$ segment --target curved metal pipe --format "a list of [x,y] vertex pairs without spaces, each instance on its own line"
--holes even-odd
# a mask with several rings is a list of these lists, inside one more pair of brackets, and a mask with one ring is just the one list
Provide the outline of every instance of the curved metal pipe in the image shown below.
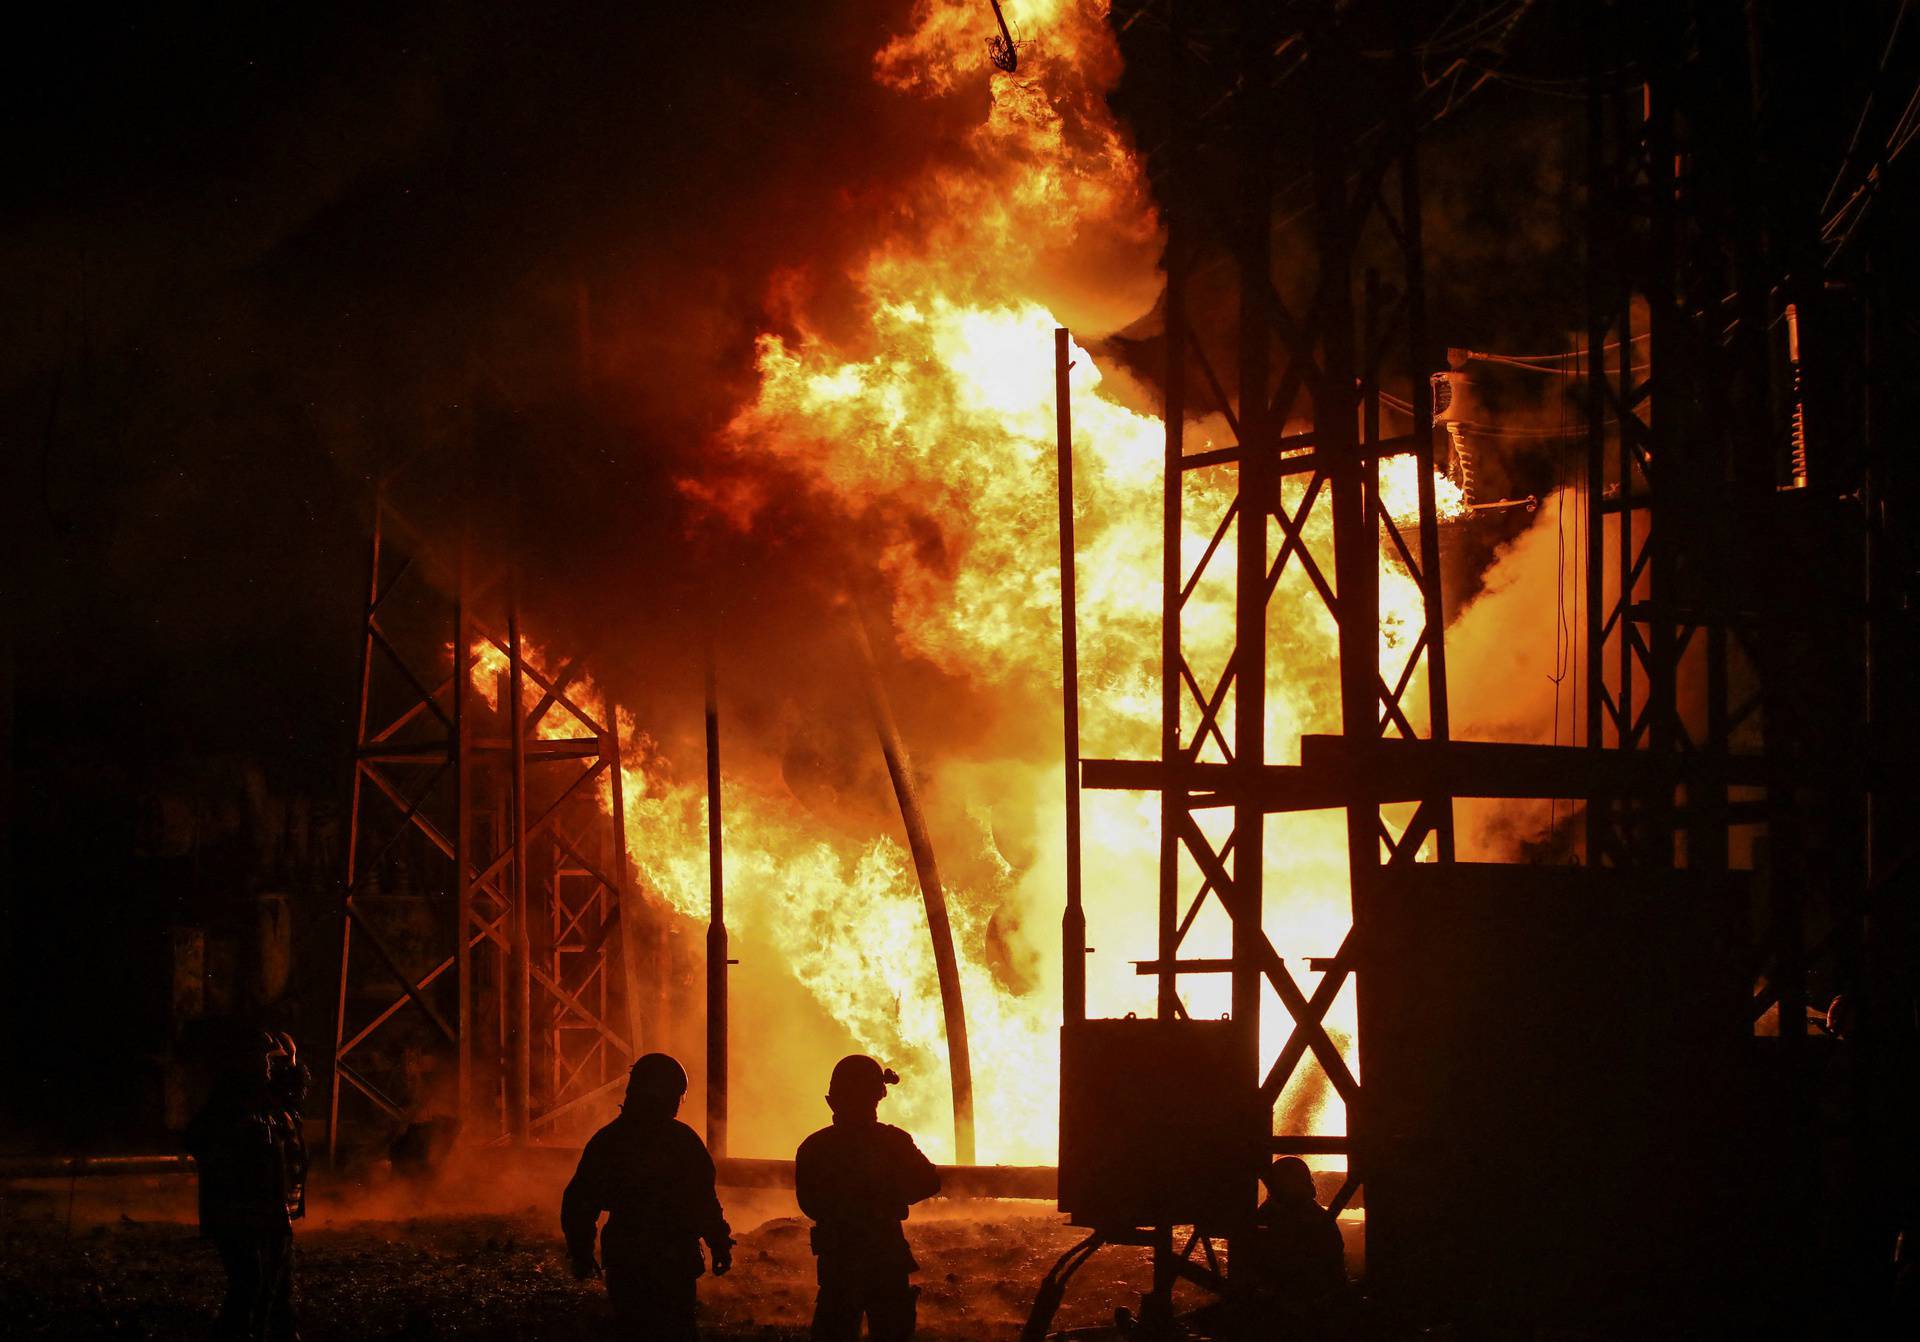
[[948,910],[929,832],[912,773],[911,760],[897,727],[861,613],[856,606],[849,611],[853,637],[860,653],[877,733],[901,813],[925,906],[941,996],[946,1037],[948,1042],[957,1162],[967,1166],[976,1163],[975,1122],[972,1076],[963,998]]

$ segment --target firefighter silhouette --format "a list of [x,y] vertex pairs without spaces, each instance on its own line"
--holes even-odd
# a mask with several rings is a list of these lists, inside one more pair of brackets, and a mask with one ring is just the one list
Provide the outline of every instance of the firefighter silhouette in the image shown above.
[[226,1288],[214,1335],[226,1342],[290,1342],[296,1335],[292,1222],[304,1215],[307,1156],[300,1116],[310,1078],[289,1035],[247,1030],[228,1043],[218,1061],[209,1098],[187,1127],[184,1141],[197,1166],[200,1233],[216,1247],[226,1275]]
[[623,1112],[590,1139],[562,1198],[561,1221],[576,1278],[595,1276],[594,1240],[600,1213],[610,1214],[599,1240],[608,1295],[621,1331],[662,1342],[689,1342],[696,1337],[697,1280],[704,1270],[700,1241],[707,1243],[716,1276],[730,1270],[733,1241],[716,1192],[714,1163],[698,1134],[675,1118],[688,1085],[685,1069],[670,1055],[650,1052],[632,1065]]
[[809,1136],[798,1149],[795,1168],[796,1191],[801,1211],[815,1222],[810,1243],[818,1261],[818,1293],[811,1335],[815,1342],[841,1342],[857,1338],[863,1316],[873,1342],[907,1342],[915,1332],[917,1291],[908,1278],[917,1268],[902,1229],[910,1205],[935,1195],[941,1187],[938,1172],[905,1131],[878,1121],[876,1108],[898,1076],[867,1056],[855,1055],[842,1059],[833,1070],[826,1099],[833,1113],[833,1123]]

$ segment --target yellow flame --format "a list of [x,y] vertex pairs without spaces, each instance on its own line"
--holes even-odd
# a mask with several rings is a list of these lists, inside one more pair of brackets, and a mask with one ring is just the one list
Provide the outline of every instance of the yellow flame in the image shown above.
[[[1119,67],[1103,5],[1066,0],[1010,6],[1029,43],[1018,79],[988,78],[979,5],[921,0],[913,29],[878,55],[875,76],[906,95],[945,95],[982,85],[988,111],[954,165],[934,170],[905,193],[901,232],[876,246],[859,276],[871,317],[855,348],[810,332],[758,341],[759,392],[722,435],[728,465],[749,477],[800,481],[819,505],[874,524],[900,648],[1032,713],[1059,682],[1059,600],[1054,503],[1053,313],[1031,294],[1080,245],[1097,236],[1150,240],[1156,228],[1135,157],[1102,100]],[[908,1073],[893,1114],[937,1154],[951,1155],[944,1030],[924,913],[909,857],[891,838],[826,832],[773,781],[729,775],[725,843],[733,927],[764,939],[857,1043]],[[1057,927],[1062,822],[1058,746],[1025,757],[941,763],[930,787],[1035,816],[1045,848],[1001,890],[949,890],[973,1046],[982,1160],[1052,1160],[1057,1108]],[[1158,753],[1163,425],[1130,405],[1078,345],[1072,370],[1085,754],[1151,758]],[[1160,822],[1153,797],[1089,797],[1086,832],[1095,1014],[1151,1009],[1151,984],[1126,962],[1154,954],[1152,886]],[[705,800],[640,733],[629,731],[625,787],[630,855],[648,890],[691,918],[706,916]],[[1301,734],[1339,728],[1335,624],[1295,562],[1274,594],[1266,729],[1271,759],[1295,758]],[[1267,929],[1284,956],[1332,956],[1349,925],[1345,826],[1338,812],[1282,818],[1285,842],[1269,842]],[[1185,652],[1203,686],[1219,678],[1233,647],[1231,534],[1185,606]],[[1393,685],[1422,621],[1422,596],[1406,570],[1383,556],[1381,670]],[[1007,901],[1024,912],[1032,946],[1052,954],[1036,986],[1010,987],[991,968],[988,919]],[[1182,559],[1193,574],[1235,487],[1231,467],[1193,472],[1184,484]],[[736,526],[752,528],[760,491],[692,479],[684,487]],[[1381,492],[1389,516],[1417,516],[1416,468],[1403,456],[1382,465]],[[1318,1131],[1340,1130],[1339,1106],[1302,1084],[1291,1119]],[[1184,954],[1225,954],[1229,930],[1218,906],[1196,921]],[[1332,572],[1329,510],[1317,505],[1303,520],[1309,551]],[[1227,983],[1220,977],[1183,989],[1193,1015],[1224,1012]],[[942,563],[929,564],[906,519],[933,519],[942,540]],[[1270,1058],[1287,1035],[1285,1013],[1269,998],[1263,1044]],[[1352,1039],[1351,989],[1328,1017],[1337,1038]],[[1425,726],[1419,676],[1406,699],[1416,726]],[[1298,510],[1305,482],[1291,477],[1280,503]],[[1185,732],[1196,730],[1200,712],[1189,696]],[[1439,480],[1443,513],[1461,506]],[[1231,701],[1218,725],[1233,739]]]

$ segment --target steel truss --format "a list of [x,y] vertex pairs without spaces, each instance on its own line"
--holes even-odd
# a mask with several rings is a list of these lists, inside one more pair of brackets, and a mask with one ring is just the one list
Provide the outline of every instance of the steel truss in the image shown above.
[[[338,1151],[341,1122],[369,1109],[397,1124],[428,1116],[458,1118],[464,1141],[527,1141],[552,1136],[593,1117],[593,1105],[619,1087],[643,1037],[643,960],[652,922],[628,879],[623,826],[618,722],[610,701],[586,702],[579,657],[546,662],[525,641],[517,573],[469,536],[453,546],[435,545],[395,501],[404,480],[389,479],[375,497],[366,601],[328,1128],[329,1156]],[[453,1096],[403,1095],[404,1071],[422,1053],[452,1060]],[[376,914],[381,894],[406,885],[420,911],[403,946]],[[491,696],[475,681],[482,659],[494,673]]]
[[[1362,1089],[1326,1026],[1327,1011],[1355,975],[1357,942],[1373,883],[1387,866],[1453,858],[1453,806],[1443,770],[1412,796],[1387,796],[1375,753],[1386,741],[1445,743],[1448,727],[1416,136],[1419,119],[1414,68],[1390,14],[1323,5],[1303,19],[1245,4],[1223,33],[1176,5],[1170,20],[1172,130],[1158,169],[1167,234],[1162,730],[1159,761],[1081,760],[1084,786],[1158,791],[1162,806],[1157,953],[1140,971],[1157,976],[1159,1016],[1184,1017],[1183,984],[1196,974],[1228,973],[1247,1079],[1269,1113],[1310,1055],[1347,1107],[1351,1129],[1364,1111]],[[1332,957],[1291,966],[1262,927],[1269,815],[1344,809],[1355,926]],[[1274,678],[1321,672],[1273,655],[1269,615],[1279,585],[1295,578],[1312,591],[1338,629],[1339,736],[1306,738],[1299,765],[1275,762],[1290,753],[1268,728],[1267,689]],[[1235,589],[1235,647],[1216,678],[1195,667],[1185,614],[1200,583],[1230,566]],[[1314,250],[1277,268],[1272,252],[1273,219],[1297,197],[1280,184],[1288,126],[1305,129],[1307,206]],[[1404,646],[1382,652],[1378,584],[1383,564],[1404,568],[1422,593],[1421,623]],[[1232,346],[1189,311],[1191,281],[1213,266],[1230,271],[1239,304]],[[1347,1155],[1349,1171],[1332,1204],[1345,1207],[1365,1179],[1353,1139],[1290,1130],[1281,1114],[1272,1152]],[[1210,898],[1231,918],[1230,959],[1183,958],[1183,941]],[[1419,481],[1417,516],[1395,519],[1381,504],[1380,465],[1410,455]],[[1272,1063],[1261,1066],[1258,1020],[1266,987],[1287,1013],[1287,1035]],[[1155,1230],[1163,1288],[1174,1274],[1217,1279],[1188,1258],[1202,1234],[1175,1253],[1171,1226]],[[1222,511],[1199,520],[1190,515],[1200,473],[1232,472],[1233,493]],[[1228,447],[1189,451],[1187,419],[1218,413],[1235,439]],[[1384,432],[1380,396],[1387,379],[1404,382],[1412,420],[1403,433]],[[1182,560],[1182,532],[1197,519],[1211,537],[1195,566]],[[1228,812],[1232,829],[1210,838],[1202,817]],[[1396,830],[1381,807],[1410,801],[1413,810]],[[1358,984],[1362,1040],[1367,1032],[1368,994]]]
[[[1843,979],[1856,941],[1851,892],[1863,883],[1858,843],[1840,843],[1817,880],[1809,864],[1801,790],[1864,708],[1844,690],[1811,700],[1805,682],[1848,682],[1845,668],[1811,665],[1806,649],[1848,647],[1844,621],[1825,639],[1812,626],[1836,616],[1836,604],[1804,557],[1827,526],[1810,500],[1782,490],[1791,432],[1779,415],[1767,330],[1780,315],[1781,265],[1765,251],[1745,24],[1734,6],[1623,3],[1595,10],[1588,103],[1589,251],[1586,699],[1587,750],[1618,753],[1637,764],[1638,787],[1593,790],[1586,812],[1586,860],[1593,865],[1718,873],[1758,865],[1768,896],[1755,949],[1753,1018],[1776,1017],[1783,1038],[1806,1034],[1810,926]],[[1826,779],[1837,794],[1859,793],[1864,776]]]

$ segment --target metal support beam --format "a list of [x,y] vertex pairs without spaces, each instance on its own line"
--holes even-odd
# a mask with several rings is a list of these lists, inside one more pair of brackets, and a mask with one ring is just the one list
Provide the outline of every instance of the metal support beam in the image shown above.
[[[460,525],[445,555],[405,518],[399,499],[413,489],[443,497],[443,481],[428,470],[462,469],[429,454],[383,484],[376,499],[364,620],[329,1114],[328,1150],[337,1152],[370,1106],[386,1122],[455,1116],[467,1141],[563,1134],[596,1117],[592,1102],[622,1071],[640,1037],[639,996],[652,972],[630,939],[643,914],[627,877],[617,728],[605,728],[578,705],[578,658],[550,677],[524,628],[514,575],[488,556],[486,533]],[[428,1046],[446,1048],[453,1113],[431,1107],[434,1097],[410,1092],[403,1052],[421,1047],[421,1021],[429,1024]],[[505,669],[492,686],[473,684],[476,651],[502,656]],[[611,814],[595,794],[602,774],[611,774]],[[542,693],[537,708],[523,711],[530,685]],[[605,702],[598,715],[614,722],[614,705]]]

